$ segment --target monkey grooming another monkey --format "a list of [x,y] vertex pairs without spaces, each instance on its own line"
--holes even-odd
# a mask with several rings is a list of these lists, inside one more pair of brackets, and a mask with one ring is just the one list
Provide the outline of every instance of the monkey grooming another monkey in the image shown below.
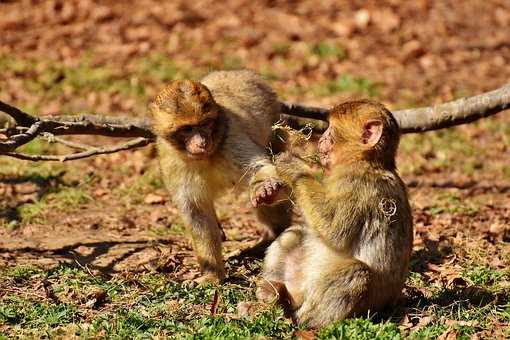
[[282,184],[271,161],[265,151],[272,134],[272,124],[278,120],[281,107],[276,95],[260,76],[248,70],[212,72],[199,82],[187,80],[174,81],[161,91],[149,106],[153,130],[157,136],[158,155],[164,183],[174,202],[178,207],[187,225],[203,276],[198,280],[202,282],[217,282],[224,279],[225,273],[221,250],[222,234],[217,218],[214,205],[215,200],[228,189],[240,184],[249,184],[251,202],[257,209],[258,218],[269,227],[263,238],[272,241],[290,222],[290,205],[288,201],[280,203],[277,196]]
[[304,161],[287,153],[277,158],[276,165],[280,177],[292,187],[295,201],[303,214],[305,226],[293,226],[281,234],[268,249],[265,257],[262,276],[257,289],[257,296],[260,300],[267,301],[278,299],[297,321],[312,327],[322,327],[332,322],[370,311],[376,311],[395,302],[401,292],[405,280],[411,253],[413,236],[411,211],[405,186],[396,171],[395,157],[399,141],[399,131],[395,119],[385,107],[376,102],[361,100],[341,104],[333,108],[330,114],[330,125],[321,138],[318,145],[322,163],[326,169],[323,180],[319,180],[314,177]]

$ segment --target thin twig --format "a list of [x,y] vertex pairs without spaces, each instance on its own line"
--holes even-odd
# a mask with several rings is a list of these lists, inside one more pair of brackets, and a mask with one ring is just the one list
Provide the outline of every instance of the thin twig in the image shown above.
[[53,135],[54,134],[48,133],[43,133],[43,138],[47,140],[50,143],[59,143],[74,149],[81,150],[86,150],[97,149],[97,147],[85,144],[75,142],[64,139]]
[[63,162],[91,157],[92,156],[103,154],[109,154],[117,152],[136,148],[145,146],[153,142],[149,139],[140,137],[139,138],[133,139],[125,143],[120,144],[109,147],[96,148],[82,152],[77,153],[73,153],[65,155],[36,155],[13,152],[9,152],[5,153],[5,155],[16,158],[25,160],[36,161],[58,161]]
[[29,129],[22,133],[11,136],[7,140],[0,142],[0,152],[5,153],[14,150],[20,146],[25,144],[36,138],[40,132],[43,125],[41,121],[38,121],[31,125]]

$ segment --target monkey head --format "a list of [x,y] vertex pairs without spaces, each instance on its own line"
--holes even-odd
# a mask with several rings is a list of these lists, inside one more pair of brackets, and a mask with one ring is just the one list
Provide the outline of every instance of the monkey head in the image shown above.
[[152,126],[157,136],[168,141],[188,158],[193,159],[205,159],[212,155],[216,150],[223,134],[222,128],[223,124],[219,123],[220,110],[207,87],[197,81],[179,80],[171,83],[160,92],[149,106],[149,110],[152,120]]
[[394,159],[398,146],[400,135],[398,125],[392,114],[382,104],[368,100],[360,100],[347,102],[334,106],[329,115],[329,126],[320,139],[318,145],[319,152],[321,156],[321,162],[325,167],[354,160],[362,159],[379,163],[386,167],[395,167]]

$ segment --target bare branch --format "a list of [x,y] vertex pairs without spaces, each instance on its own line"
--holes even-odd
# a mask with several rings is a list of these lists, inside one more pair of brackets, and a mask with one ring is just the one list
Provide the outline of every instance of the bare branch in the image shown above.
[[456,100],[435,106],[404,110],[395,111],[394,115],[403,133],[408,133],[421,132],[445,128],[472,122],[482,118],[490,116],[510,108],[510,83],[495,90],[471,97]]
[[5,155],[16,158],[25,160],[36,161],[58,161],[63,162],[91,157],[92,156],[103,154],[108,154],[131,149],[142,147],[150,144],[152,140],[142,137],[138,137],[140,138],[133,139],[125,143],[120,144],[108,147],[94,148],[83,152],[73,153],[65,155],[38,155],[28,154],[13,152],[9,152],[5,153]]
[[45,133],[41,136],[45,139],[50,143],[59,143],[61,144],[77,150],[90,150],[96,148],[95,146],[79,143],[67,140],[53,135],[53,134],[49,133]]
[[0,101],[0,110],[14,118],[19,126],[29,127],[38,122],[41,122],[37,132],[48,132],[57,135],[73,135],[77,134],[84,135],[98,135],[114,137],[143,137],[151,139],[155,137],[150,128],[150,122],[146,119],[138,119],[123,117],[114,117],[90,115],[64,116],[51,116],[40,118],[32,116],[10,105]]
[[282,102],[281,105],[282,114],[289,116],[294,116],[311,119],[317,120],[328,121],[329,109],[309,106],[300,105],[300,104]]
[[[495,90],[471,97],[463,98],[435,106],[393,111],[393,113],[400,127],[402,133],[414,133],[440,129],[468,123],[490,116],[510,108],[510,83]],[[324,108],[310,107],[297,104],[282,103],[282,108],[284,119],[290,116],[296,116],[310,119],[327,120],[329,110]],[[314,126],[314,130],[318,132],[324,131],[325,125],[315,121],[305,121]],[[290,121],[294,124],[302,125],[303,121],[298,118],[289,117]]]
[[22,133],[11,136],[7,140],[0,142],[0,152],[8,152],[14,150],[20,146],[25,144],[36,138],[40,132],[42,127],[42,122],[37,121],[31,125],[29,129]]
[[17,108],[10,105],[1,101],[0,102],[0,111],[7,113],[9,115],[15,120],[17,124],[24,126],[29,126],[33,124],[38,120],[34,117],[22,111]]
[[89,115],[80,115],[78,116],[62,116],[50,117],[42,119],[46,122],[47,126],[46,132],[50,132],[56,135],[72,135],[76,134],[85,135],[99,135],[113,137],[143,137],[151,139],[156,138],[151,130],[148,119],[139,119],[124,117],[116,117]]

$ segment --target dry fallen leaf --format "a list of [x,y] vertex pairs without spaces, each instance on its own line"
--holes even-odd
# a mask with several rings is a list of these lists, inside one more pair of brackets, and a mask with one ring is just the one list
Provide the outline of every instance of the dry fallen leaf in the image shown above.
[[99,287],[94,287],[87,295],[87,297],[88,301],[84,305],[88,308],[93,308],[98,306],[103,303],[107,296],[106,291],[103,289]]
[[449,328],[442,334],[436,339],[439,340],[453,340],[457,339],[457,332],[453,329]]
[[255,313],[257,308],[256,309],[257,304],[252,302],[239,302],[237,305],[237,315],[240,317],[247,317],[254,314]]
[[293,336],[298,339],[303,340],[311,340],[315,339],[315,331],[309,330],[298,330],[294,332]]
[[147,204],[161,204],[165,202],[165,198],[162,196],[157,194],[151,193],[150,193],[145,196],[144,201]]

